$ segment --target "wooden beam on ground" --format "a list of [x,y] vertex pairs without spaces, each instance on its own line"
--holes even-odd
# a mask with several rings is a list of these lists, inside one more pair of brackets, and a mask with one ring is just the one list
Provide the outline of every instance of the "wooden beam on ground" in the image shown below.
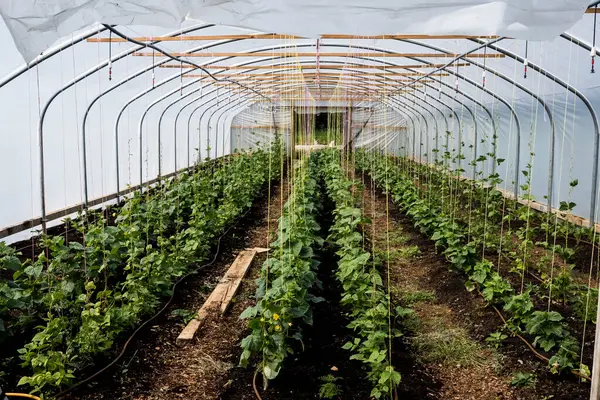
[[257,252],[253,249],[241,251],[226,273],[221,279],[211,294],[199,310],[195,318],[190,321],[177,338],[176,343],[181,345],[192,340],[200,327],[208,315],[212,312],[220,310],[221,315],[226,312],[231,301],[237,292],[251,264],[253,259]]
[[[221,57],[267,57],[296,58],[307,57],[311,58],[322,57],[360,57],[383,58],[408,58],[412,57],[427,58],[455,58],[461,55],[457,53],[396,53],[374,52],[353,52],[349,53],[337,52],[325,52],[321,53],[305,52],[299,52],[295,53],[289,52],[258,52],[254,53],[240,52],[174,52],[169,54],[174,57],[208,57],[212,58]],[[463,56],[463,58],[503,58],[506,56],[501,53],[471,53]],[[135,52],[131,55],[139,57],[156,57],[156,53],[150,52]]]

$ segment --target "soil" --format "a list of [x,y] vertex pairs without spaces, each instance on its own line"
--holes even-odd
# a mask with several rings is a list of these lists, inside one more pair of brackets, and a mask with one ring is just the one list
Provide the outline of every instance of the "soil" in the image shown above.
[[[436,299],[430,303],[419,303],[415,310],[421,319],[440,318],[446,324],[466,330],[470,338],[479,343],[483,352],[487,352],[485,338],[502,327],[502,322],[496,313],[485,305],[480,296],[465,289],[465,280],[461,275],[449,269],[449,265],[444,258],[436,253],[434,244],[414,227],[409,217],[398,210],[391,201],[386,202],[386,196],[374,188],[370,180],[365,176],[364,202],[366,214],[373,220],[374,234],[374,243],[385,241],[386,231],[400,230],[407,237],[406,246],[418,245],[421,255],[410,262],[390,262],[390,278],[393,292],[395,288],[433,292]],[[417,398],[420,388],[413,383],[421,381],[424,374],[433,377],[431,389],[427,395],[418,398],[491,400],[500,399],[545,399],[566,400],[587,399],[589,395],[589,384],[578,382],[574,376],[557,376],[549,373],[545,364],[536,358],[526,345],[517,338],[506,339],[498,351],[499,361],[495,367],[491,364],[472,367],[457,365],[451,367],[432,364],[416,364],[412,370],[404,373],[400,391],[411,393]],[[537,382],[534,388],[514,388],[510,384],[513,375],[518,371],[536,373]],[[404,343],[410,348],[410,331]]]

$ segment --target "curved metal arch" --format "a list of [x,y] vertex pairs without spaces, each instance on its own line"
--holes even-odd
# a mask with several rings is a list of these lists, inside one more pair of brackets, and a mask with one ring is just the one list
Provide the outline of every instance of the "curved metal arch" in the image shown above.
[[0,81],[0,89],[4,86],[39,64],[59,53],[81,42],[106,30],[106,27],[100,25],[99,27],[82,33],[68,41],[60,44],[46,53],[41,54],[31,61],[22,65],[1,80]]
[[[246,53],[260,52],[263,51],[272,50],[276,48],[285,48],[293,46],[291,45],[278,45],[276,46],[269,46],[247,51]],[[119,86],[138,76],[142,73],[149,70],[155,66],[163,63],[167,61],[161,61],[150,66],[144,69],[140,72],[134,74],[123,81],[117,86]],[[165,98],[176,92],[179,89],[174,89],[174,90],[151,104],[145,111],[140,120],[140,127],[149,108],[153,106]],[[119,120],[125,108],[138,98],[141,97],[153,89],[147,89],[136,97],[126,103],[124,107],[120,112],[118,118]],[[204,65],[209,65],[224,60],[234,58],[232,55],[227,57],[223,57],[215,60],[209,60]],[[180,74],[176,74],[160,82],[159,86],[177,78],[180,77]],[[232,40],[208,45],[203,48],[207,48],[237,41],[239,39]],[[238,65],[248,65],[266,61],[261,59],[262,60],[252,60]],[[98,98],[109,92],[115,88],[111,88],[100,95],[90,105],[86,111],[86,115],[93,104]],[[142,163],[140,158],[140,182],[142,181],[143,169]],[[183,86],[185,87],[194,84],[202,79],[195,80]],[[294,47],[309,47],[313,45],[303,44],[301,45],[297,45]],[[140,134],[140,152],[142,147],[143,135]],[[361,57],[356,57],[371,61],[379,62],[380,61]],[[116,129],[116,136],[118,136],[118,121],[115,125]],[[268,59],[271,60],[278,59],[282,57],[273,57]],[[347,46],[335,45],[335,47],[349,47]],[[369,47],[364,49],[377,49]],[[486,107],[483,104],[479,103],[482,107]],[[476,123],[474,120],[475,129],[476,131]],[[198,69],[196,67],[190,70]],[[395,64],[389,63],[392,65],[397,65]],[[87,174],[83,173],[86,177]],[[473,115],[472,111],[470,115]],[[85,126],[85,120],[84,122],[84,128]],[[160,145],[159,150],[160,152]]]
[[[388,53],[392,53],[392,51],[380,47],[364,46],[352,46],[341,44],[328,44],[326,43],[322,46],[329,47],[337,47],[346,48],[350,47],[359,49],[380,51]],[[478,137],[476,116],[466,104],[461,103],[467,110],[473,119],[474,131],[474,159],[477,158]],[[460,93],[465,97],[482,107],[489,116],[495,132],[497,130],[493,116],[489,110],[485,105],[469,95],[457,89],[455,90]],[[359,59],[382,64],[386,64],[392,66],[398,66],[401,64],[392,63],[388,61],[379,60],[366,57],[356,56],[351,56],[349,57]],[[462,133],[459,129],[459,167],[463,166],[461,158],[462,154]],[[431,64],[431,63],[415,57],[405,57],[422,63]],[[298,44],[293,47],[312,47],[312,44]],[[473,179],[475,179],[477,171],[476,162],[473,168]],[[274,46],[270,49],[289,47],[285,45],[283,46]],[[451,96],[444,91],[443,93],[450,98],[457,101],[458,100]],[[274,57],[267,60],[259,60],[263,62],[272,60],[282,57]],[[450,86],[443,82],[440,80],[443,85]],[[295,64],[301,64],[304,62],[300,61]],[[340,56],[349,56],[345,54],[340,54]],[[406,69],[414,72],[411,68]],[[431,87],[430,85],[426,84],[427,86]]]
[[[293,46],[291,45],[278,45],[276,46],[270,46],[252,50],[245,52],[246,54],[255,52],[258,53],[262,51],[271,50],[278,48],[284,48]],[[247,65],[252,64],[258,62],[263,62],[266,60],[252,60],[246,63],[240,64],[241,65]],[[302,44],[300,45],[294,45],[294,47],[309,47],[313,44]],[[332,45],[326,44],[327,46],[340,47],[349,47],[344,45]],[[362,58],[370,61],[381,62],[378,60],[374,60],[366,58],[360,57],[354,57],[357,58]],[[233,58],[233,56],[221,58],[218,60],[221,60]],[[278,59],[282,57],[273,57],[268,59],[271,60]],[[174,79],[180,75],[176,75],[171,78],[167,79],[169,80]],[[362,47],[368,49],[377,49],[370,47]],[[217,60],[213,60],[209,63],[217,62]],[[478,103],[483,107],[485,108],[484,104]],[[475,131],[476,129],[476,122],[474,121]],[[158,103],[154,103],[150,106],[152,106]],[[388,49],[384,51],[389,52]],[[472,99],[473,102],[477,100]],[[390,64],[391,65],[398,65],[396,64]],[[141,120],[143,122],[143,116]],[[208,62],[205,64],[209,64]],[[473,113],[470,114],[473,115]]]
[[[422,105],[421,102],[427,104],[435,110],[438,111],[444,120],[446,127],[446,132],[450,129],[448,121],[446,115],[436,106],[428,102],[425,95],[425,98],[421,99],[420,100],[417,104],[425,110],[426,110],[431,114],[433,118],[436,123],[436,139],[435,137],[436,142],[435,147],[436,145],[436,150],[439,150],[439,127],[437,122],[437,118],[435,118],[432,112],[427,108]],[[406,93],[415,97],[416,97],[415,93],[410,92]],[[436,151],[435,158],[435,162],[437,162],[437,153]]]
[[[600,151],[600,128],[597,115],[592,105],[584,94],[569,84],[550,72],[534,63],[527,61],[527,66],[542,75],[550,79],[579,98],[584,104],[590,113],[594,127],[595,132],[594,141],[594,153],[592,173],[592,191],[590,208],[590,223],[592,227],[595,222],[596,194],[598,186],[598,168],[599,162],[598,158]],[[519,62],[524,62],[525,59],[513,52],[490,43],[489,48],[499,52]],[[555,146],[552,142],[550,155],[551,159],[549,175],[550,175],[549,181],[552,185],[554,169],[554,158]],[[548,197],[548,212],[551,212],[552,198],[552,190],[550,190]],[[467,39],[476,43],[481,43],[480,39]]]
[[[87,207],[88,199],[87,159],[87,153],[85,145],[86,141],[86,135],[87,119],[90,112],[95,103],[103,97],[118,88],[158,66],[168,62],[170,60],[166,59],[156,62],[135,72],[117,83],[98,94],[88,105],[83,115],[82,125],[83,161],[84,193],[84,203]],[[161,86],[180,76],[180,74],[176,74],[171,77],[158,82],[151,87],[135,96],[132,100],[128,101],[122,110],[118,113],[118,121],[126,107],[156,88]],[[229,43],[232,41],[226,41],[224,42],[210,43],[195,49],[205,49]],[[188,83],[186,86],[193,84],[203,78]],[[174,93],[181,88],[173,90],[169,95]],[[187,71],[183,74],[191,72]],[[118,131],[116,135],[118,139]]]
[[[41,210],[42,232],[46,233],[47,229],[45,191],[44,152],[44,141],[43,128],[45,117],[50,106],[56,98],[66,90],[75,85],[75,84],[101,70],[114,62],[118,61],[139,50],[145,47],[139,45],[124,51],[98,64],[94,67],[84,72],[65,84],[51,95],[44,105],[40,113],[38,125],[39,154],[40,162],[40,188]],[[178,30],[174,32],[162,36],[164,37],[171,37],[176,36],[214,25],[208,24],[202,24]],[[84,141],[83,146],[86,146]]]
[[[474,60],[473,58],[468,61],[473,65],[478,67],[498,77],[507,82],[512,84],[530,96],[537,100],[544,109],[548,117],[551,129],[551,140],[554,141],[555,135],[555,127],[553,115],[548,105],[541,97],[513,79],[496,70]],[[403,42],[409,43],[430,49],[450,54],[450,52],[443,48],[422,42],[408,39],[393,39]],[[515,168],[515,192],[518,192],[519,168]],[[446,69],[446,71],[462,78],[467,78],[462,75],[456,73],[450,69]],[[552,189],[552,179],[549,182],[549,193]],[[519,145],[518,154],[520,154],[520,136],[519,139]],[[549,205],[551,200],[549,196]]]
[[[289,45],[280,45],[278,46],[270,46],[265,48],[261,48],[256,50],[250,51],[248,52],[257,52],[274,49],[275,48],[282,48],[289,47]],[[253,60],[244,64],[251,64],[257,62],[262,62],[265,60]],[[168,78],[166,81],[174,79],[180,75],[175,75],[171,78]],[[463,103],[462,104],[469,109],[470,113],[474,118],[474,115],[468,107]],[[365,58],[366,60],[378,62],[378,60],[373,60]],[[158,101],[153,103],[152,105],[156,104],[163,99],[159,99]],[[217,60],[213,60],[208,63],[217,62]],[[474,125],[476,130],[476,121],[474,120]],[[348,47],[344,46],[336,45],[339,47]],[[311,46],[306,44],[301,46]],[[281,57],[275,57],[271,59],[280,58]],[[126,105],[131,104],[129,101]],[[486,107],[483,104],[479,103],[484,107]],[[141,120],[143,122],[143,116]],[[231,57],[225,57],[228,58],[233,58]],[[472,101],[477,101],[473,99]],[[192,82],[191,84],[196,82]],[[144,115],[145,117],[145,112]]]
[[[161,115],[160,119],[159,117],[159,122],[161,121],[164,115],[164,114],[171,106],[180,101],[185,97],[186,97],[195,92],[199,90],[196,90],[191,92],[187,93],[183,96],[175,100],[167,106]],[[238,65],[249,65],[257,62],[261,62],[265,60],[252,60]],[[274,64],[278,66],[283,65],[285,65],[291,63],[295,63],[293,62],[288,62],[284,63]],[[188,120],[188,137],[189,135],[189,118]],[[272,59],[279,59],[282,57],[275,57]],[[259,49],[261,50],[256,50],[259,51],[263,51],[266,49]],[[130,104],[131,103],[126,103],[125,107]],[[243,73],[239,73],[240,76],[243,76]],[[174,76],[179,78],[179,75]],[[159,129],[160,131],[160,127],[159,125]],[[218,71],[217,74],[219,73]]]
[[[434,115],[432,111],[422,105],[420,101],[418,102],[414,102],[413,105],[417,105],[417,104],[431,115],[433,120],[435,124],[435,133],[436,147],[439,139],[439,127],[437,119]],[[427,159],[427,163],[429,163],[430,152],[429,151],[429,139],[427,139],[427,145],[426,149]],[[424,119],[426,124],[426,128],[428,131],[428,126],[426,118],[423,116]],[[406,103],[405,106],[410,107]],[[436,162],[437,160],[437,155],[436,157]],[[422,143],[422,138],[421,141]]]

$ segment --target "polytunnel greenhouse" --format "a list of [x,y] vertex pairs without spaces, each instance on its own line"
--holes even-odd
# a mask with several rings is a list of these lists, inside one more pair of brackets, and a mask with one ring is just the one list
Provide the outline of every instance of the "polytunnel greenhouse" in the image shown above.
[[598,1],[388,1],[186,1],[176,0],[70,1],[0,0],[0,174],[0,400],[17,399],[356,399],[563,400],[600,399],[600,332],[598,328],[600,267],[599,139],[600,71],[595,71]]

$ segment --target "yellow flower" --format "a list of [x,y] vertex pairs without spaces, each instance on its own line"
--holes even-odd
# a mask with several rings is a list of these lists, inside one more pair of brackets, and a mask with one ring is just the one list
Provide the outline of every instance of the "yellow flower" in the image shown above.
[[276,331],[280,330],[280,326],[278,325],[276,325],[275,328]]
[[275,321],[279,320],[279,315],[278,314],[274,314],[273,317],[273,318]]

